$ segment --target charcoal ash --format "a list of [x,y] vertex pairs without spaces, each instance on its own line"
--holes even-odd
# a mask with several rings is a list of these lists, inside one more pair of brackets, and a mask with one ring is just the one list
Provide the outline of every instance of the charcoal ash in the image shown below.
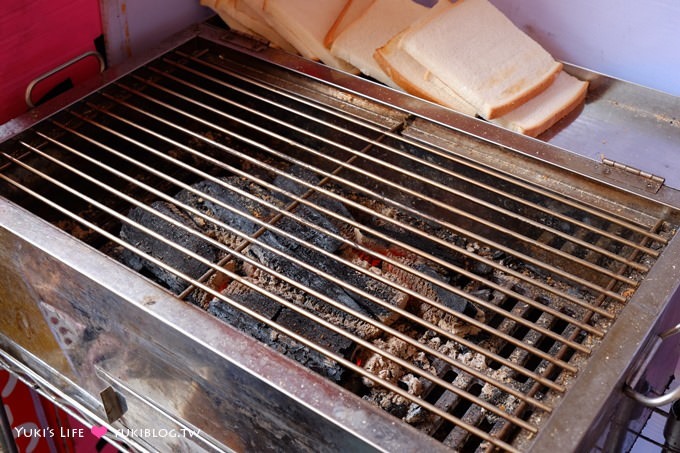
[[[384,323],[390,323],[396,319],[394,312],[372,301],[353,291],[346,289],[326,278],[264,248],[253,246],[250,251],[266,266],[295,280],[303,285],[339,302],[353,310],[379,320]],[[407,301],[403,294],[393,287],[377,281],[369,276],[352,268],[341,262],[313,250],[301,247],[295,251],[294,256],[307,264],[313,265],[316,269],[364,290],[371,291],[375,296],[392,303],[398,304],[399,308],[403,308]],[[292,253],[288,249],[287,254]]]
[[[201,275],[207,271],[209,267],[205,264],[189,256],[185,253],[144,232],[132,225],[125,223],[121,229],[120,234],[121,238],[138,249],[161,261],[172,268],[177,269],[192,277]],[[214,261],[217,256],[217,249],[196,236],[175,225],[140,207],[135,207],[129,212],[128,217],[132,221],[157,233],[172,242],[210,261]],[[176,293],[180,293],[188,286],[188,282],[150,261],[126,249],[122,253],[121,259],[126,265],[139,272],[145,271],[152,275],[164,286]],[[191,229],[200,231],[200,227],[185,213],[172,204],[162,201],[156,201],[149,206],[155,210],[177,221]]]
[[[414,374],[405,368],[379,353],[369,349],[362,349],[357,352],[356,361],[367,371],[381,379],[398,386],[414,397],[422,397],[428,382],[425,378]],[[401,395],[378,385],[370,379],[362,378],[366,391],[362,398],[399,418],[409,419],[414,422],[420,420],[422,413],[418,410],[419,406]],[[428,356],[417,348],[396,337],[391,337],[384,339],[378,339],[372,342],[379,349],[410,362],[424,370],[437,375],[437,371]],[[399,329],[407,329],[406,325],[400,325]]]
[[[432,284],[432,287],[436,295],[436,299],[446,307],[474,318],[478,316],[479,310],[465,298],[455,293],[436,284]],[[418,263],[414,268],[424,274],[439,280],[445,283],[449,283],[448,278],[435,271],[433,268],[422,263]]]

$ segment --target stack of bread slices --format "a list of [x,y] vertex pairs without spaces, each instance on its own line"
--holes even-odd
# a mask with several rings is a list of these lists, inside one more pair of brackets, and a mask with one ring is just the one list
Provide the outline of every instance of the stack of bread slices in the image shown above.
[[274,46],[303,55],[344,71],[364,74],[385,84],[469,115],[475,115],[512,130],[531,136],[537,136],[584,103],[588,84],[566,73],[548,52],[518,28],[487,0],[317,0],[313,2],[302,0],[200,0],[204,5],[213,8],[232,29],[264,38]]

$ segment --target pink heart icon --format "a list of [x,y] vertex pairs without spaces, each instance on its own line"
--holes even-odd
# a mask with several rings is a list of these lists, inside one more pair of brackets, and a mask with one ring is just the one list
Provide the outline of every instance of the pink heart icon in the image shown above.
[[106,434],[108,430],[106,426],[94,426],[91,428],[91,432],[98,440]]

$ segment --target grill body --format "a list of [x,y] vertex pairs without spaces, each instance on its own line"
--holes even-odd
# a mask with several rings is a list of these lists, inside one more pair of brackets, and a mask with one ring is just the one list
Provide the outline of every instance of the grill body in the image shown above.
[[[91,424],[111,423],[112,430],[140,427],[201,430],[197,438],[114,438],[137,448],[232,449],[237,451],[440,450],[470,446],[468,436],[477,437],[475,448],[574,449],[625,444],[628,423],[640,416],[639,408],[622,394],[626,384],[649,393],[664,391],[669,377],[650,366],[673,353],[673,341],[658,344],[657,336],[677,323],[678,243],[674,238],[680,202],[676,191],[644,176],[627,177],[625,169],[592,163],[544,143],[527,139],[359,79],[268,49],[258,42],[205,25],[181,35],[158,57],[105,74],[105,84],[95,93],[62,109],[23,132],[23,120],[11,124],[1,160],[7,196],[0,199],[0,292],[5,318],[0,322],[1,364],[42,389],[48,396]],[[451,424],[445,434],[423,433],[267,347],[187,301],[211,276],[191,276],[189,288],[170,293],[119,262],[120,230],[133,206],[141,208],[166,193],[171,198],[189,183],[217,176],[215,166],[264,184],[258,165],[276,174],[281,161],[309,167],[333,184],[309,189],[317,195],[344,199],[353,210],[352,227],[407,251],[421,247],[422,263],[452,267],[451,275],[484,292],[461,296],[486,314],[481,337],[451,334],[451,339],[484,357],[484,362],[515,371],[507,387],[489,368],[479,369],[457,357],[448,365],[475,384],[441,383],[443,395],[456,395],[469,406],[498,412],[495,425],[469,411],[437,414],[443,399],[414,399]],[[393,223],[389,214],[375,220],[357,201],[383,202],[415,222]],[[490,407],[481,390],[485,386],[521,401],[515,408]],[[194,179],[174,175],[161,160],[142,157],[142,151],[159,151]],[[372,379],[357,362],[321,351],[357,375]],[[192,154],[208,147],[230,150],[227,157]],[[236,280],[224,260],[212,270]],[[123,180],[144,191],[146,199],[137,195],[115,181]],[[446,312],[475,327],[475,315]],[[338,332],[370,350],[372,346],[338,328]],[[449,246],[456,258],[442,257],[436,249]],[[437,236],[444,230],[456,233],[458,242]],[[97,233],[64,226],[64,218]],[[439,286],[456,295],[460,288],[449,282]],[[379,327],[394,337],[402,333],[386,324]],[[114,390],[113,402],[100,395],[108,386]],[[401,264],[386,253],[379,258],[397,267]],[[228,255],[239,256],[246,249],[235,246]],[[436,285],[421,269],[416,277]],[[301,288],[324,299],[319,288]],[[355,237],[350,247],[366,245]],[[503,346],[486,349],[486,341]]]

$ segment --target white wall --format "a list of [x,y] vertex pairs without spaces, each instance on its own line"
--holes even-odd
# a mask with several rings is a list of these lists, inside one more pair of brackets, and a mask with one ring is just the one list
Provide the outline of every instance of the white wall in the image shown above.
[[[680,0],[490,0],[516,24],[550,51],[556,58],[600,72],[680,96]],[[158,41],[191,24],[204,19],[211,13],[209,9],[199,6],[199,0],[100,0],[104,31],[108,38],[108,54],[112,65],[156,45]]]
[[606,74],[680,96],[680,0],[490,0],[518,26],[549,50],[556,58]]

